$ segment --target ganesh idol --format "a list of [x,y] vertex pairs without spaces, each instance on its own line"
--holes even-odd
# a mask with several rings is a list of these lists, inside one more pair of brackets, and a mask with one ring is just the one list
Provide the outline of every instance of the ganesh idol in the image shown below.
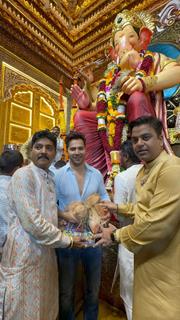
[[148,51],[147,48],[151,41],[155,26],[153,17],[148,12],[136,12],[125,10],[116,16],[112,32],[112,37],[111,41],[112,45],[111,52],[112,61],[105,72],[104,77],[100,81],[96,99],[90,99],[90,93],[86,90],[82,89],[77,85],[72,86],[71,90],[72,96],[76,101],[79,107],[74,119],[75,129],[84,133],[87,140],[87,162],[99,169],[106,179],[107,172],[112,170],[112,163],[118,163],[118,159],[109,156],[115,151],[119,150],[122,139],[122,135],[124,124],[145,115],[149,115],[156,116],[161,119],[164,125],[164,147],[171,154],[171,149],[168,140],[168,134],[166,116],[166,107],[163,98],[163,90],[180,83],[180,67],[177,62],[161,54]]

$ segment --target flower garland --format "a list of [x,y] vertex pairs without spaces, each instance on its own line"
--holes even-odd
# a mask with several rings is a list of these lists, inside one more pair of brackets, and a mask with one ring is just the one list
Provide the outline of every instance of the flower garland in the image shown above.
[[[127,100],[127,96],[121,92],[118,86],[116,90],[113,88],[122,74],[119,65],[113,65],[107,72],[106,77],[100,80],[98,93],[97,98],[97,111],[98,129],[103,145],[104,149],[109,153],[114,150],[119,150],[121,140],[121,136],[125,118],[125,109]],[[154,53],[147,51],[142,50],[140,54],[141,58],[141,62],[139,67],[134,73],[135,77],[140,78],[155,74],[154,73]]]

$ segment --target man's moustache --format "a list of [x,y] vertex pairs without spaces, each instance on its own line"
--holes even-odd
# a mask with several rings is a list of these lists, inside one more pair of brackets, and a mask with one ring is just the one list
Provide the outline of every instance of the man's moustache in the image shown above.
[[39,159],[45,159],[49,160],[49,159],[46,155],[42,155],[37,158]]

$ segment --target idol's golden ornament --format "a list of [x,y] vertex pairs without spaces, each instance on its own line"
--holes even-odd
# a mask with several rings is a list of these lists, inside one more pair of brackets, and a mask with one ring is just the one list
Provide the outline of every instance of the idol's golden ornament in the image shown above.
[[158,78],[156,75],[151,76],[143,77],[142,81],[144,82],[145,90],[145,92],[149,92],[153,91],[156,85]]
[[155,22],[153,16],[147,12],[143,11],[139,12],[134,12],[132,9],[131,11],[127,10],[123,10],[122,12],[117,15],[114,21],[114,24],[112,32],[112,36],[114,39],[114,34],[119,31],[121,31],[128,25],[130,25],[134,27],[135,28],[139,28],[146,27],[153,32],[154,32],[155,26]]

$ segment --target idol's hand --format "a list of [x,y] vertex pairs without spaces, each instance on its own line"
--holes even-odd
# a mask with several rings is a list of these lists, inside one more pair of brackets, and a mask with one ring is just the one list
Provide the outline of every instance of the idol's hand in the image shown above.
[[71,94],[72,98],[76,101],[80,109],[88,109],[89,106],[90,108],[91,101],[90,103],[90,99],[87,93],[77,85],[76,84],[71,86]]
[[126,94],[131,95],[133,92],[138,91],[142,92],[143,90],[143,86],[141,82],[138,78],[130,76],[125,76],[121,81],[121,90]]

